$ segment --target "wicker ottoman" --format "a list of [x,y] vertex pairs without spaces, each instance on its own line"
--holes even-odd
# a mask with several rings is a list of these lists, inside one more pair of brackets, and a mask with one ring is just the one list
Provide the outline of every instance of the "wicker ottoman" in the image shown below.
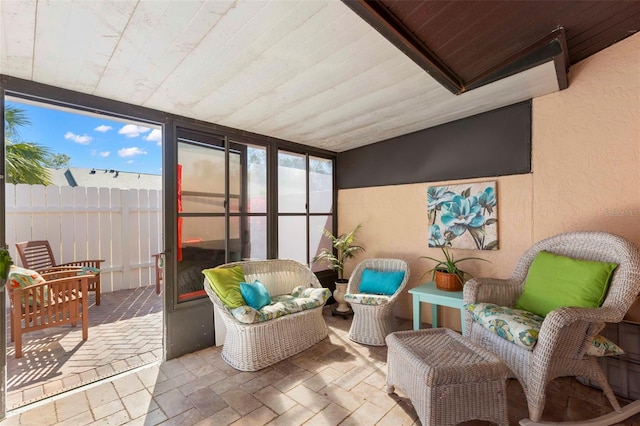
[[410,399],[423,425],[454,425],[468,420],[477,419],[495,422],[500,425],[508,426],[506,386],[506,380],[509,374],[507,366],[496,356],[449,329],[440,328],[414,331],[395,332],[387,336],[388,356],[387,393],[393,393],[395,385],[404,391]]

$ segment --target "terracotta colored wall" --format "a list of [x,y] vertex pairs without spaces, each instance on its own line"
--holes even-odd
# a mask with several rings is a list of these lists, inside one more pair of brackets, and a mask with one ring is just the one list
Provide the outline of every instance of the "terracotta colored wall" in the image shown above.
[[[640,246],[640,34],[636,34],[572,67],[569,74],[570,84],[568,89],[535,99],[533,103],[533,149],[531,174],[496,178],[499,206],[499,250],[494,252],[454,251],[457,256],[479,256],[490,260],[491,264],[469,261],[464,268],[476,276],[486,275],[508,277],[522,252],[534,242],[555,234],[575,230],[602,230],[620,234]],[[471,182],[467,180],[343,190],[338,193],[339,231],[344,233],[359,223],[364,224],[358,239],[368,248],[366,252],[346,266],[347,272],[351,271],[359,259],[367,257],[395,257],[407,260],[411,267],[410,289],[429,279],[419,277],[432,266],[432,262],[418,259],[422,254],[439,258],[439,250],[427,248],[426,190],[427,186]],[[443,325],[460,330],[458,311],[441,307]],[[396,315],[407,318],[412,316],[410,295],[404,294],[395,308]],[[423,304],[422,321],[430,322],[430,309]],[[489,177],[472,181],[494,180]]]

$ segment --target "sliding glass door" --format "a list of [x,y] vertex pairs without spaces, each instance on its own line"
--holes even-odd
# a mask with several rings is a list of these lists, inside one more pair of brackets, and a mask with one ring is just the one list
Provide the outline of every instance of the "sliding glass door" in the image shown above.
[[266,239],[267,220],[266,199],[266,148],[234,142],[224,137],[184,132],[179,132],[178,137],[178,154],[177,177],[178,183],[177,218],[178,241],[177,254],[177,303],[207,296],[204,292],[202,270],[230,262],[246,259],[266,259]]
[[330,242],[327,238],[323,238],[323,229],[334,232],[333,160],[280,150],[278,156],[278,258],[289,258],[311,266],[314,272],[326,269],[326,265],[312,264],[312,259],[324,248],[331,248]]

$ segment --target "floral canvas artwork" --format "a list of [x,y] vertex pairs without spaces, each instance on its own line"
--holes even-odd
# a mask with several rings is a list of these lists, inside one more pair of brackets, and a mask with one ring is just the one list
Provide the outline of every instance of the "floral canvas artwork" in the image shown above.
[[427,191],[429,229],[428,234],[428,247],[446,247],[465,249],[488,250],[497,250],[498,248],[496,181],[467,184],[429,187]]

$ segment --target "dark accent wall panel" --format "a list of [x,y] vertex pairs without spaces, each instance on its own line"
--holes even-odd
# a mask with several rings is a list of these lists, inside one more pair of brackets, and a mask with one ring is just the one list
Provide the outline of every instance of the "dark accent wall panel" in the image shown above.
[[530,173],[531,169],[531,100],[420,131],[340,153],[337,158],[337,175],[338,189],[342,189],[438,181]]

